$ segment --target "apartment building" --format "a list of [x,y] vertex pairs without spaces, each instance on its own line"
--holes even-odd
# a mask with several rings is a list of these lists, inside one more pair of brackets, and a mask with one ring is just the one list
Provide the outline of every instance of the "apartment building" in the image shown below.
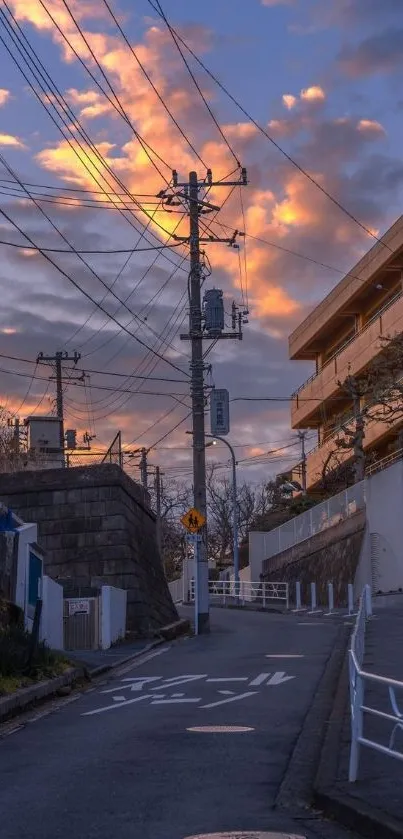
[[[379,336],[389,337],[403,333],[403,215],[395,223],[295,330],[289,337],[289,356],[291,360],[313,361],[313,373],[292,396],[291,420],[293,429],[315,429],[317,433],[317,447],[309,452],[307,459],[307,489],[314,489],[321,480],[324,464],[332,465],[331,453],[337,451],[337,459],[345,462],[353,460],[351,449],[338,449],[336,441],[340,436],[340,426],[353,429],[354,404],[340,384],[349,375],[361,375],[383,348]],[[395,449],[403,423],[401,419],[390,425],[377,420],[366,424],[364,446],[366,452],[372,452],[381,458]],[[298,466],[292,472],[298,481]]]

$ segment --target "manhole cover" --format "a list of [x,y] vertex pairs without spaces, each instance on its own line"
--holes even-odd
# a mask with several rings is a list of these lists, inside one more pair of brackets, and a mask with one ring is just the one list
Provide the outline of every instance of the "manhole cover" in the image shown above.
[[202,733],[246,733],[255,730],[251,727],[243,726],[238,726],[212,725],[210,726],[205,726],[191,727],[186,730],[191,732]]

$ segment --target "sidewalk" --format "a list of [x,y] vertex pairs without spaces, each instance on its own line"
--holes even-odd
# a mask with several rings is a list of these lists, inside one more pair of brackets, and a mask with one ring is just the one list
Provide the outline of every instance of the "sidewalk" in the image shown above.
[[84,665],[90,676],[95,675],[100,669],[105,670],[116,667],[133,657],[147,651],[161,641],[152,641],[145,639],[122,644],[112,647],[107,650],[96,649],[92,650],[75,650],[70,653],[66,653],[74,664]]
[[[348,773],[351,737],[347,666],[345,665],[322,758],[321,769],[317,779],[317,804],[326,807],[328,812],[368,836],[385,837],[403,837],[403,765],[401,761],[382,754],[372,749],[361,748],[358,780],[354,783],[348,782]],[[366,651],[363,666],[364,670],[403,681],[403,657],[402,650],[403,628],[403,604],[377,609],[375,600],[375,617],[367,626]],[[364,719],[364,735],[387,746],[394,723],[365,714]],[[393,714],[387,687],[375,684],[366,686],[365,705]],[[396,735],[395,748],[403,752],[403,732]],[[399,707],[403,711],[403,690],[400,695],[396,695]]]

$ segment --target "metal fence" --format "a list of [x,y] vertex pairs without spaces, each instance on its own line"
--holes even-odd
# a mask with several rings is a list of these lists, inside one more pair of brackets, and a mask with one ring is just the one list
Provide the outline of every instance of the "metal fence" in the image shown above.
[[99,465],[103,463],[113,463],[123,467],[123,459],[122,450],[121,433],[119,430],[106,452],[102,451],[95,452],[89,449],[88,451],[82,450],[74,450],[66,452],[66,466],[71,467]]
[[281,552],[346,519],[358,511],[365,508],[365,488],[364,481],[362,481],[325,501],[320,503],[269,532],[261,534],[263,545],[264,560]]
[[[252,582],[240,581],[237,588],[234,580],[225,581],[209,581],[209,593],[210,601],[223,605],[237,604],[245,606],[249,603],[261,605],[264,609],[268,605],[273,605],[273,603],[282,604],[284,608],[289,609],[289,585],[285,582]],[[190,598],[194,602],[195,591],[194,580],[192,580],[190,586]]]
[[[399,731],[403,731],[403,714],[400,710],[396,697],[396,691],[403,691],[403,682],[367,672],[362,669],[364,660],[366,630],[367,622],[372,614],[371,589],[367,584],[362,593],[357,617],[349,652],[349,671],[351,722],[351,740],[349,774],[349,782],[356,782],[359,767],[360,747],[364,746],[403,761],[403,751],[398,751],[395,745],[396,735]],[[366,715],[381,719],[393,725],[389,738],[387,743],[367,738],[364,733],[364,723]],[[384,689],[389,702],[389,710],[385,711],[368,705],[366,701],[366,687],[375,684]]]

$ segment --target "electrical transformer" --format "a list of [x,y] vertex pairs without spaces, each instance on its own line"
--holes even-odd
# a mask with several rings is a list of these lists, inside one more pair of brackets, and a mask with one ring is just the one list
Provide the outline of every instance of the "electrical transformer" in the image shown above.
[[224,331],[224,310],[223,291],[219,289],[210,289],[205,292],[203,300],[204,323],[205,331],[213,337],[218,336]]

